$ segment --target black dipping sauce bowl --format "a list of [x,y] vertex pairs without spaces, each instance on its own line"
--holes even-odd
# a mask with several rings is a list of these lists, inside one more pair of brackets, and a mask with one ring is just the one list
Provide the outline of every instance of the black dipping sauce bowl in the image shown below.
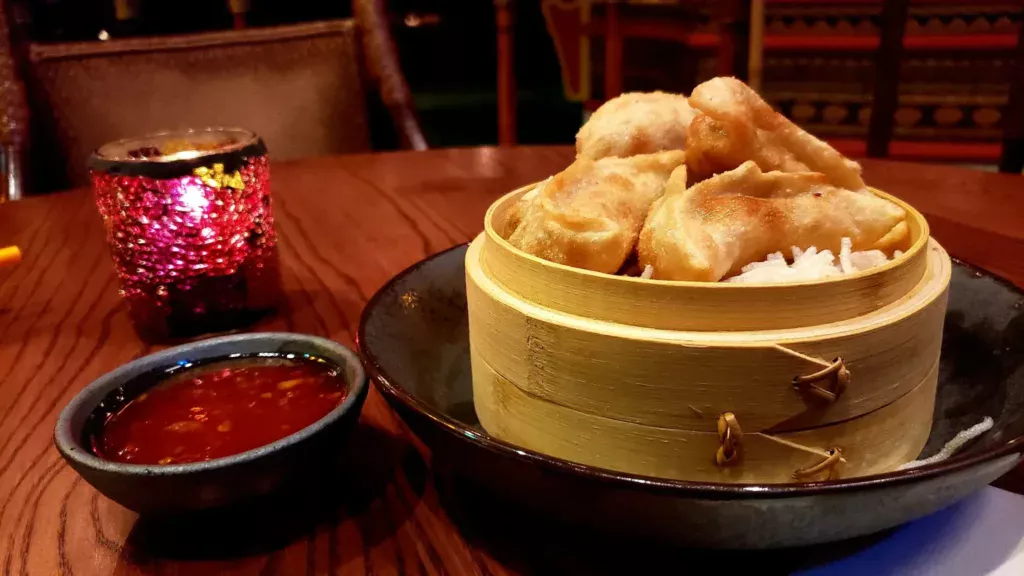
[[[356,424],[368,389],[366,376],[356,355],[344,346],[327,339],[291,333],[255,333],[214,338],[183,345],[140,358],[104,375],[77,394],[59,415],[54,434],[55,445],[68,464],[102,494],[127,508],[143,514],[180,515],[247,503],[282,491],[324,473],[337,465],[342,443]],[[333,364],[342,372],[347,388],[347,395],[339,405],[319,420],[294,433],[269,444],[239,454],[200,462],[163,465],[126,464],[101,458],[93,453],[88,437],[91,415],[116,398],[132,399],[160,381],[152,373],[169,369],[182,363],[197,363],[239,355],[245,356],[261,354],[281,355],[313,355]]]

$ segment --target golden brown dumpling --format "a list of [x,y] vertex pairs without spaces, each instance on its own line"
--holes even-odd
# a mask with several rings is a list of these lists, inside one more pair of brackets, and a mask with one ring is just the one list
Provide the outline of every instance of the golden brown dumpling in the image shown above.
[[885,251],[905,247],[909,233],[902,208],[867,191],[853,191],[832,186],[827,177],[818,173],[764,172],[750,160],[734,170],[718,175],[687,188],[684,179],[670,178],[664,196],[654,204],[641,232],[637,248],[640,264],[653,266],[653,278],[672,280],[716,281],[738,272],[745,264],[761,260],[770,253],[789,250],[791,246],[828,249],[838,253],[842,237],[850,237],[854,250],[879,249]]
[[608,158],[595,161],[580,157],[565,170],[544,182],[528,193],[512,208],[506,227],[509,242],[521,250],[553,262],[600,272],[613,273],[619,269],[636,244],[638,234],[652,203],[663,193],[668,176],[678,167],[685,180],[685,153],[679,150],[624,158]]
[[581,128],[576,137],[577,156],[594,160],[607,157],[626,157],[669,150],[683,150],[686,146],[686,130],[696,113],[683,95],[658,92],[646,93],[626,93],[610,100],[595,111],[587,123]]
[[687,162],[692,179],[699,180],[733,169],[750,159],[765,171],[802,172],[818,172],[825,175],[831,184],[851,190],[865,189],[859,164],[844,157],[826,143],[811,135],[774,110],[744,83],[734,78],[720,77],[706,81],[695,88],[689,99],[690,105],[701,112],[688,127],[687,136],[688,155]]

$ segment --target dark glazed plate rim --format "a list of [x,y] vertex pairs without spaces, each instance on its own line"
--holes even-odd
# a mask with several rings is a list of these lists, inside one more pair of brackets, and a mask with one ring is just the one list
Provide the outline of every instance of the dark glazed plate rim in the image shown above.
[[[106,373],[78,392],[59,414],[54,431],[54,444],[66,460],[91,469],[131,476],[181,476],[230,467],[258,460],[316,435],[344,416],[358,403],[367,383],[366,375],[356,354],[343,345],[328,339],[309,335],[283,332],[259,332],[210,338],[174,347],[138,358]],[[72,430],[72,421],[84,411],[90,414],[98,408],[97,396],[102,398],[133,379],[161,366],[173,366],[182,355],[220,346],[248,342],[266,342],[266,352],[275,352],[274,348],[287,344],[308,345],[326,350],[342,359],[338,366],[353,374],[346,398],[336,407],[318,420],[291,434],[275,441],[234,455],[198,462],[163,465],[131,464],[106,460],[95,455]]]
[[[464,249],[469,243],[456,245],[416,262],[393,277],[370,298],[362,312],[356,340],[357,350],[370,377],[384,395],[425,416],[448,433],[474,443],[492,452],[587,480],[617,485],[622,488],[714,499],[751,499],[797,497],[846,492],[885,487],[922,480],[952,473],[979,465],[1011,454],[1024,452],[1024,436],[1017,436],[1003,444],[970,456],[954,456],[942,462],[908,470],[832,481],[774,484],[738,484],[673,480],[633,474],[576,463],[550,456],[503,441],[471,428],[430,407],[407,392],[388,374],[374,354],[363,345],[366,340],[365,330],[368,316],[392,286],[413,272],[450,252]],[[1020,289],[1003,279],[953,258],[957,264],[1011,287],[1016,291]]]

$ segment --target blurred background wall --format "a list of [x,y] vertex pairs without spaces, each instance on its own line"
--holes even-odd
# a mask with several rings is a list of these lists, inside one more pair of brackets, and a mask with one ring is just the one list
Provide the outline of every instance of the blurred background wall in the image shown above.
[[[730,5],[751,5],[729,1],[641,0],[614,2],[612,15],[607,1],[596,0],[388,0],[387,11],[398,52],[428,141],[434,148],[499,142],[499,75],[514,84],[514,132],[504,140],[520,143],[569,143],[582,120],[614,90],[689,90],[694,84],[723,71],[722,56],[746,63],[745,54],[722,55],[722,18]],[[997,162],[1024,3],[1019,0],[910,1],[898,71],[900,80],[889,154],[906,159]],[[755,34],[757,75],[761,92],[784,113],[853,156],[864,154],[876,76],[876,55],[884,28],[882,0],[811,1],[801,0],[763,0],[763,28]],[[47,43],[175,34],[341,18],[351,15],[349,3],[305,0],[17,0],[8,2],[15,42]],[[505,13],[511,66],[503,70],[498,53],[500,11]],[[606,42],[610,32],[617,47],[610,52]],[[607,62],[607,54],[617,54],[621,61]]]

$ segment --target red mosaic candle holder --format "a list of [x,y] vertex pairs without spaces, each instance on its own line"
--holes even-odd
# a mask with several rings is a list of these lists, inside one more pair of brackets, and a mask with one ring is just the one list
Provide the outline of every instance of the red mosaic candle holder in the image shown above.
[[274,310],[280,301],[281,291],[265,144],[253,133],[240,129],[211,128],[191,131],[169,132],[114,142],[100,147],[89,160],[98,209],[102,216],[122,295],[127,300],[137,331],[149,341],[166,341],[239,328]]

